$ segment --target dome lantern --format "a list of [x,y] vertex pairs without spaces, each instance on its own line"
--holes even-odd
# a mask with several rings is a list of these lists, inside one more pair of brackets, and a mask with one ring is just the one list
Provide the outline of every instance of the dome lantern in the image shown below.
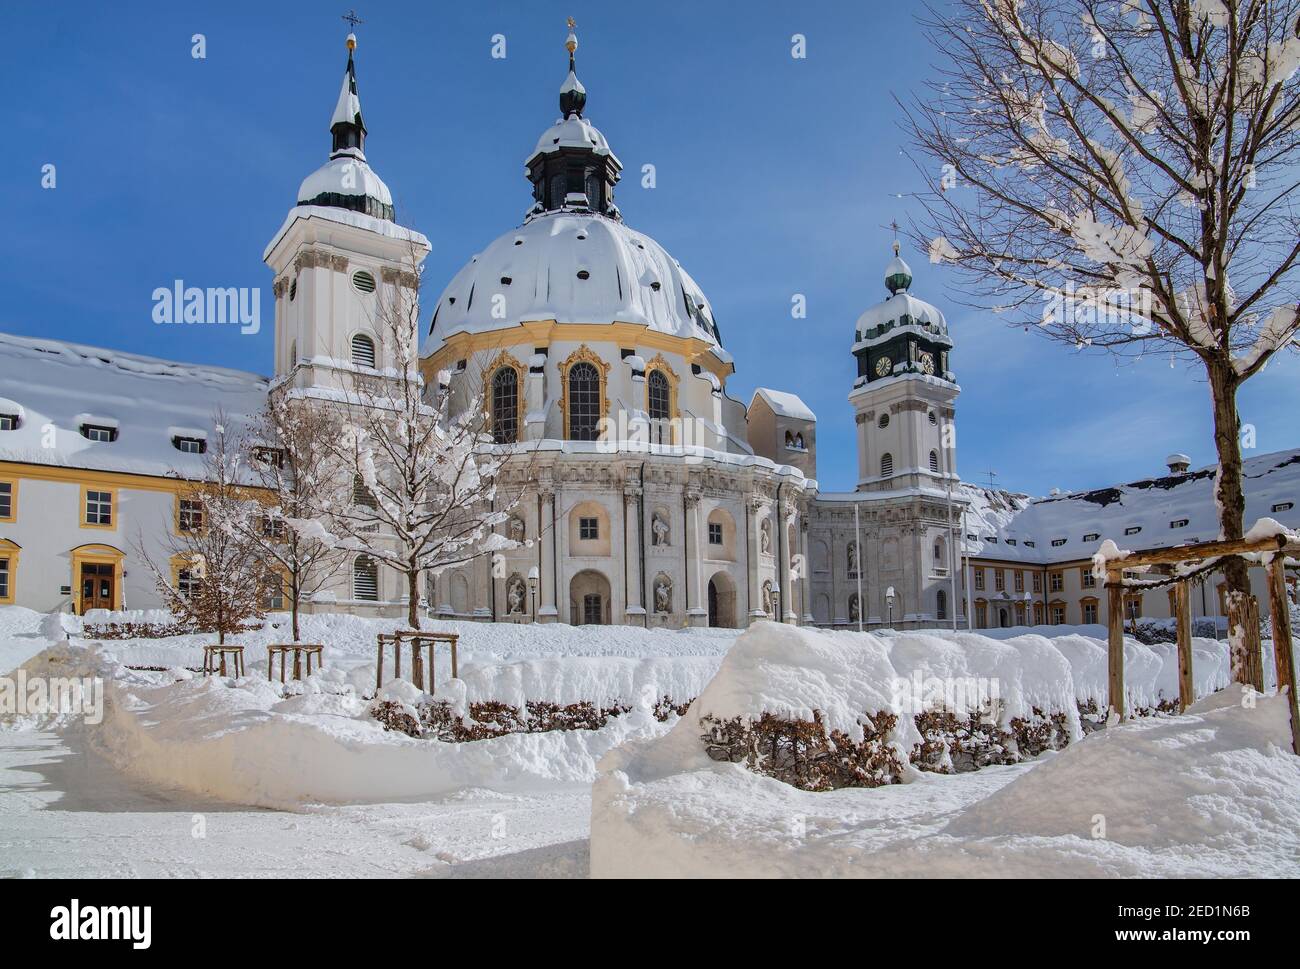
[[532,183],[534,203],[529,212],[529,217],[555,211],[590,212],[618,220],[620,214],[613,202],[613,190],[620,176],[622,165],[610,148],[603,135],[583,114],[586,103],[586,90],[576,76],[575,53],[578,42],[574,32],[575,22],[568,18],[569,33],[565,45],[569,55],[569,71],[560,91],[561,117],[541,135],[533,152],[526,161],[526,175]]
[[910,268],[899,254],[899,244],[896,240],[893,244],[894,257],[888,264],[885,271],[885,285],[891,294],[907,291],[912,283],[912,276]]

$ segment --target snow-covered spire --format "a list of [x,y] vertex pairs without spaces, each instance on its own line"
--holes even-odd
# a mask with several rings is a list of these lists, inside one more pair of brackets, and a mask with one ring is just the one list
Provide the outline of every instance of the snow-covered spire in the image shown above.
[[576,76],[576,67],[575,54],[578,44],[575,32],[576,23],[571,16],[567,21],[569,33],[566,39],[565,46],[569,53],[569,72],[560,90],[560,104],[562,117],[567,118],[571,116],[581,117],[586,101],[586,90]]
[[364,140],[367,132],[363,121],[356,79],[353,53],[357,44],[355,33],[349,33],[346,40],[348,58],[337,103],[331,121],[330,131],[333,137],[332,158],[345,153],[364,159]]

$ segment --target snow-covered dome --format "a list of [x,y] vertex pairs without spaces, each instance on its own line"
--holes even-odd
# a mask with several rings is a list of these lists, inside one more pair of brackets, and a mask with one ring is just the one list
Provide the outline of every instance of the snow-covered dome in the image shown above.
[[451,334],[463,331],[474,333],[510,328],[526,321],[553,320],[565,323],[609,324],[616,321],[644,325],[654,331],[680,337],[696,337],[720,347],[720,337],[712,309],[697,283],[654,239],[611,218],[591,213],[557,211],[536,215],[520,227],[504,233],[477,255],[452,279],[435,306],[425,352],[432,352]]
[[583,148],[599,154],[613,155],[605,137],[587,118],[574,115],[558,120],[541,135],[534,150],[528,157],[529,162],[537,156],[554,152],[564,148]]
[[314,201],[322,196],[335,195],[371,198],[388,207],[392,207],[392,197],[388,187],[360,155],[344,153],[331,159],[305,179],[299,188],[297,197],[299,205],[331,203]]
[[947,335],[946,320],[943,313],[931,304],[902,290],[881,303],[866,310],[858,319],[856,326],[856,340],[864,340],[874,336],[873,330],[878,327],[913,325],[929,326],[938,334]]
[[869,340],[879,336],[886,330],[899,326],[915,325],[928,329],[937,335],[947,335],[946,320],[942,312],[931,304],[911,295],[908,291],[912,283],[911,267],[899,256],[899,244],[895,243],[893,257],[887,265],[884,272],[885,284],[891,294],[889,298],[865,311],[857,320],[855,341]]

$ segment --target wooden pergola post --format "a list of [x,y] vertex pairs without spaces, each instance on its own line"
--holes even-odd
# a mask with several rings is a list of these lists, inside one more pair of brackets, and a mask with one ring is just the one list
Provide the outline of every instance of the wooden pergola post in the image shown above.
[[1108,596],[1108,704],[1122,722],[1125,717],[1124,668],[1124,591],[1122,583],[1122,572],[1108,571],[1106,584]]
[[1176,616],[1179,695],[1179,710],[1183,713],[1195,700],[1192,661],[1192,624],[1190,591],[1186,580],[1175,583],[1174,587]]
[[1300,754],[1300,713],[1296,693],[1296,681],[1292,642],[1292,633],[1285,581],[1285,555],[1279,552],[1272,557],[1268,567],[1271,615],[1278,691],[1279,695],[1285,693],[1289,709],[1293,748],[1293,753]]

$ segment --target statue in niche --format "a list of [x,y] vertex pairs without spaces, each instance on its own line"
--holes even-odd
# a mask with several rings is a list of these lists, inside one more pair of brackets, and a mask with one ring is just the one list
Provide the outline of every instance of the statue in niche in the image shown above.
[[856,574],[859,570],[858,548],[856,543],[850,543],[848,546],[848,570],[851,575]]
[[850,623],[858,623],[860,616],[860,609],[858,596],[854,594],[849,597],[848,612],[848,618]]
[[760,524],[760,552],[763,554],[771,554],[771,524],[769,518],[764,518]]
[[654,587],[654,595],[655,609],[657,613],[670,613],[672,609],[672,581],[667,575],[661,574],[656,579]]
[[762,587],[762,608],[764,613],[770,617],[774,614],[774,605],[771,581],[766,581]]
[[652,545],[658,547],[667,547],[670,545],[669,536],[669,525],[657,511],[652,517],[652,523],[651,527],[652,535]]
[[518,515],[510,517],[508,528],[508,537],[514,541],[521,543],[525,540],[526,529],[524,521]]
[[526,590],[524,580],[516,573],[510,579],[507,584],[507,601],[509,614],[523,614],[525,610]]

